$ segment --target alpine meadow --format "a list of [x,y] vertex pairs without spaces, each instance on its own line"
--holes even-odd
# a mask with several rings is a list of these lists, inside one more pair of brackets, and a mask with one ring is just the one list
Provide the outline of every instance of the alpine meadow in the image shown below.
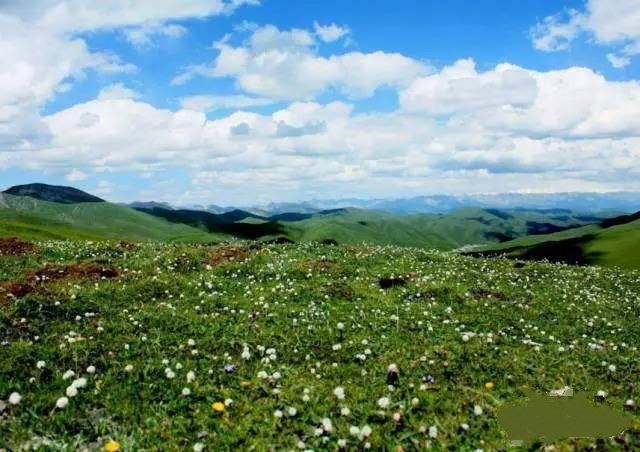
[[425,451],[640,451],[640,0],[477,0],[350,0],[166,0],[160,1],[0,0],[0,451]]

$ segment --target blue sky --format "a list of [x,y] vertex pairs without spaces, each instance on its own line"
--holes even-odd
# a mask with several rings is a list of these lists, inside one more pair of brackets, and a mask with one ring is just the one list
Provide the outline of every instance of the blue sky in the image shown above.
[[0,5],[0,30],[7,61],[0,61],[0,182],[0,186],[39,181],[77,186],[114,200],[154,199],[186,204],[253,204],[330,197],[390,197],[437,193],[637,190],[640,161],[640,65],[640,0],[535,1],[363,1],[205,0],[142,2],[131,8],[122,0],[109,0],[93,6],[74,0],[40,0],[24,5]]

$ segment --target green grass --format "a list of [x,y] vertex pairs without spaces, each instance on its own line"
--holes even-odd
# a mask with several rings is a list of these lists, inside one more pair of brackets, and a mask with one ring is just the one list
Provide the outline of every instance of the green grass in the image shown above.
[[627,268],[640,268],[640,219],[628,223],[604,228],[597,225],[593,225],[552,234],[524,237],[497,245],[480,248],[480,252],[489,254],[494,253],[503,253],[509,256],[515,257],[541,259],[546,258],[583,264],[626,267]]
[[[204,262],[211,249],[195,245],[146,243],[129,250],[103,243],[47,241],[39,243],[38,254],[0,258],[0,274],[6,279],[18,279],[47,263],[97,262],[122,269],[118,279],[50,281],[41,291],[0,306],[0,401],[15,391],[23,396],[19,405],[7,405],[0,423],[0,448],[11,450],[48,443],[50,449],[96,449],[116,439],[124,450],[189,450],[198,442],[210,450],[293,450],[299,446],[316,450],[337,450],[343,439],[349,449],[403,450],[490,450],[507,449],[508,438],[495,417],[501,406],[524,398],[527,390],[545,391],[568,385],[592,399],[599,389],[609,394],[603,403],[622,413],[626,399],[638,400],[640,288],[640,271],[534,263],[517,268],[507,259],[478,259],[418,248],[323,246],[315,244],[275,245],[247,248],[246,257],[211,267]],[[640,449],[640,416],[630,411],[634,425],[615,439],[605,437],[599,449]],[[54,407],[74,378],[86,377],[87,383],[63,410]],[[554,443],[561,449],[595,447],[595,439],[565,439]],[[403,276],[407,285],[381,290],[378,277]],[[399,382],[389,388],[385,376],[391,363],[400,368]],[[367,439],[350,434],[350,426],[370,426],[371,434]],[[214,411],[211,404],[233,400],[222,412]],[[344,388],[344,401],[335,396],[336,387]],[[73,370],[77,376],[63,380],[66,370]],[[380,398],[388,398],[389,407],[379,407]],[[332,428],[323,430],[323,419],[330,419]],[[431,426],[438,430],[435,438],[428,435]],[[166,378],[169,367],[176,378]],[[85,371],[95,365],[95,375]],[[185,386],[191,395],[180,395]],[[251,356],[242,358],[245,347]],[[196,379],[187,381],[191,370]]]
[[14,235],[28,239],[75,239],[101,240],[105,239],[139,241],[171,241],[208,242],[222,239],[228,236],[210,233],[185,225],[172,223],[132,209],[105,202],[96,203],[64,204],[37,200],[29,197],[0,194],[0,235]]

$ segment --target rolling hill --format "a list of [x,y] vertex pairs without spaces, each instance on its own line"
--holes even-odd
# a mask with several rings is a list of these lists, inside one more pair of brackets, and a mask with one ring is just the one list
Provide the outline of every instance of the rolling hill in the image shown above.
[[509,257],[532,260],[545,259],[583,265],[591,264],[632,268],[640,268],[640,212],[632,215],[621,216],[605,220],[599,223],[575,229],[544,235],[536,235],[524,237],[497,245],[487,246],[473,251],[472,254],[487,256],[503,254]]
[[0,236],[18,236],[28,239],[77,239],[100,240],[105,239],[139,241],[183,241],[198,242],[219,240],[222,236],[213,234],[182,224],[177,224],[131,209],[103,201],[71,203],[59,194],[54,196],[57,202],[45,201],[26,195],[15,196],[8,192],[0,193]]
[[389,211],[343,208],[304,213],[286,212],[268,216],[237,209],[217,214],[205,211],[175,208],[159,203],[135,203],[134,208],[113,204],[71,187],[59,187],[40,184],[32,184],[9,188],[0,199],[0,235],[18,235],[25,238],[115,239],[137,241],[210,241],[234,237],[243,239],[264,241],[277,240],[304,242],[316,241],[352,245],[369,244],[410,246],[450,250],[471,245],[495,244],[534,234],[544,234],[562,231],[569,234],[583,226],[601,222],[608,214],[580,214],[564,209],[527,210],[523,209],[502,210],[473,207],[462,208],[448,213],[403,215]]
[[332,239],[340,243],[354,244],[364,242],[378,244],[410,245],[443,249],[454,249],[466,245],[493,242],[500,242],[530,234],[559,231],[580,226],[602,220],[603,216],[593,215],[583,216],[567,210],[535,211],[521,210],[503,210],[472,208],[464,208],[445,214],[421,214],[404,216],[385,211],[354,209],[338,209],[320,212],[298,221],[283,221],[284,228],[290,238],[296,241],[327,240]]

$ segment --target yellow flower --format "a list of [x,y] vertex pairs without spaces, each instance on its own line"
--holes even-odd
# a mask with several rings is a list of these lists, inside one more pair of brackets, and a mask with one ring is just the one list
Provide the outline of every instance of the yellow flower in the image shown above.
[[485,384],[485,388],[490,390],[494,388],[494,383],[492,382],[488,382]]
[[116,441],[110,441],[105,444],[104,449],[107,452],[116,452],[120,450],[120,443]]
[[246,388],[250,386],[251,386],[251,382],[247,380],[242,380],[244,381],[241,381],[240,385],[242,388]]
[[218,412],[222,412],[225,410],[225,406],[223,402],[216,402],[212,404],[212,408],[213,410]]

